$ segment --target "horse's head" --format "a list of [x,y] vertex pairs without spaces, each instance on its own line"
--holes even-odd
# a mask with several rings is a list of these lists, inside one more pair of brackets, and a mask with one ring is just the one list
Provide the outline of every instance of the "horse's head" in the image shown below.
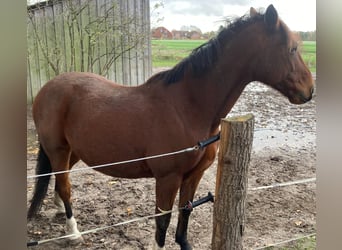
[[[257,70],[254,73],[257,80],[266,84],[279,91],[288,98],[291,103],[297,104],[301,104],[311,100],[314,88],[312,76],[308,68],[305,64],[298,50],[299,40],[295,34],[291,32],[285,23],[279,19],[276,9],[271,4],[267,9],[264,15],[263,21],[254,26],[256,30],[255,36],[261,53],[253,59],[253,68]],[[250,16],[257,15],[256,11],[251,7]]]

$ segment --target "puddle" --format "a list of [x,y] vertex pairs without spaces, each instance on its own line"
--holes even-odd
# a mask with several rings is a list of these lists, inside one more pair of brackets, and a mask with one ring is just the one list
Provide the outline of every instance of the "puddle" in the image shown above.
[[253,150],[258,151],[262,150],[266,148],[281,148],[279,147],[286,148],[286,147],[293,148],[302,148],[306,147],[311,144],[311,146],[316,146],[316,135],[313,133],[306,133],[308,132],[303,133],[296,131],[290,131],[292,130],[285,131],[270,129],[255,129],[254,133],[253,144]]

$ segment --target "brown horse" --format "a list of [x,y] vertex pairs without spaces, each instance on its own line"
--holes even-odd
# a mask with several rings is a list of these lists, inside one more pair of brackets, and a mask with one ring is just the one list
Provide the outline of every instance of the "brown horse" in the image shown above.
[[[312,98],[313,86],[312,76],[297,50],[298,40],[279,17],[276,10],[271,4],[262,15],[251,7],[250,14],[237,19],[220,32],[216,37],[194,50],[191,54],[172,69],[154,75],[145,83],[136,87],[127,87],[116,84],[100,76],[89,73],[66,73],[58,76],[51,80],[40,90],[33,105],[33,117],[35,122],[40,144],[37,167],[38,174],[69,169],[80,159],[89,165],[95,165],[143,157],[177,150],[194,145],[199,141],[217,134],[221,119],[227,115],[247,84],[253,81],[259,81],[279,91],[294,104],[306,103]],[[187,202],[192,200],[199,182],[204,172],[214,161],[218,145],[214,143],[204,149],[177,155],[96,169],[109,176],[129,178],[152,177],[156,179],[156,213],[160,213],[159,209],[168,210],[172,208],[177,191],[180,189],[179,207],[183,207]],[[68,233],[75,233],[74,240],[81,239],[71,208],[69,173],[56,174],[55,195],[56,204],[66,212]],[[29,219],[38,211],[48,186],[49,176],[38,178],[28,215]],[[181,211],[179,215],[175,241],[184,249],[192,249],[187,239],[187,230],[190,211]],[[166,231],[170,222],[171,214],[156,217],[155,246],[160,249],[164,247]]]

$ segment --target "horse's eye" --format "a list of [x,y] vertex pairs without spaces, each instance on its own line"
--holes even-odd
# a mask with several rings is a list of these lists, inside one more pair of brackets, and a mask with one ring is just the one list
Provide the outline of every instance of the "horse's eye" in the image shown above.
[[291,47],[289,50],[290,54],[295,54],[297,50],[297,47]]

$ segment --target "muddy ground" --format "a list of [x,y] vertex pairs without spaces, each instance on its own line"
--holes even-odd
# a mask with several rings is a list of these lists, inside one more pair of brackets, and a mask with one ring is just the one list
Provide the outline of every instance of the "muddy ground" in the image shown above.
[[[255,129],[253,147],[249,169],[249,187],[255,187],[315,177],[316,157],[316,108],[315,100],[303,105],[295,105],[289,104],[288,100],[273,90],[259,83],[250,83],[242,94],[229,116],[251,113],[255,115]],[[154,213],[154,179],[127,180],[109,177],[91,170],[71,174],[72,190],[74,214],[79,226],[80,232],[152,214]],[[244,238],[244,249],[252,249],[316,232],[315,220],[316,216],[315,197],[316,186],[315,182],[250,192],[248,193],[247,204],[246,224]],[[85,242],[80,245],[65,247],[65,249],[118,249],[122,250],[149,249],[154,236],[154,219],[121,226],[84,235]],[[57,237],[65,234],[65,217],[55,216],[55,207],[53,203],[53,196],[54,178],[52,178],[47,196],[38,217],[27,223],[27,241],[47,239]],[[188,237],[193,246],[194,250],[206,250],[211,249],[211,240],[213,203],[208,203],[194,209],[191,216]],[[37,150],[37,140],[31,114],[31,108],[29,105],[27,119],[27,175],[33,175],[35,166]],[[195,199],[205,196],[210,190],[213,194],[215,190],[215,178],[217,163],[207,170],[198,188]],[[179,249],[174,242],[174,237],[177,221],[174,213],[167,235],[166,249]],[[30,249],[60,249],[64,246],[52,242],[33,247]],[[31,198],[34,185],[32,180],[27,181],[27,199]],[[80,162],[77,167],[85,164]]]

